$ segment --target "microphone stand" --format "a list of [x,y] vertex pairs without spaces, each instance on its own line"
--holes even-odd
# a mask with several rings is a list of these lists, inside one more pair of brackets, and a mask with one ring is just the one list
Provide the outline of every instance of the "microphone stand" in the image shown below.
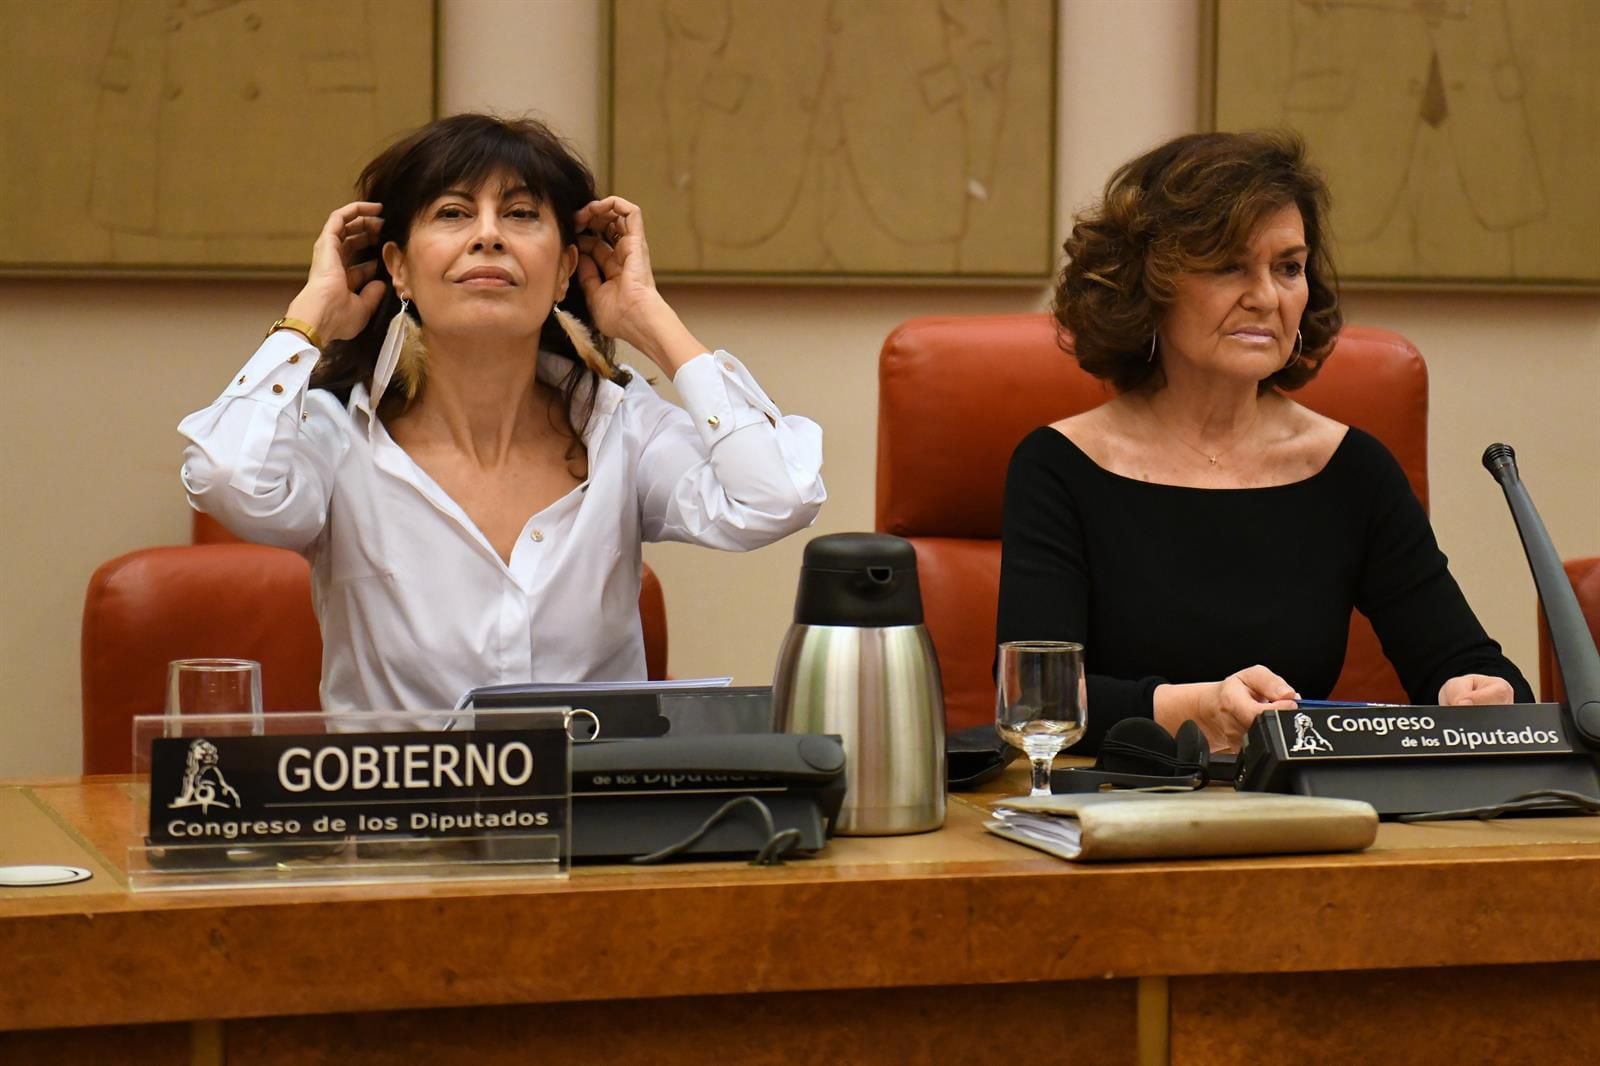
[[1600,652],[1591,636],[1583,614],[1549,535],[1520,478],[1513,448],[1503,443],[1493,443],[1485,450],[1482,463],[1503,489],[1525,551],[1532,572],[1565,687],[1568,707],[1575,729],[1593,750],[1600,751]]

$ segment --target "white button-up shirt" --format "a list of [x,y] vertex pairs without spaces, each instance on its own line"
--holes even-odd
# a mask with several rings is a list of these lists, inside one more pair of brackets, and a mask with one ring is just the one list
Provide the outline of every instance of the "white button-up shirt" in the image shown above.
[[[637,372],[627,387],[601,381],[584,435],[589,479],[529,519],[507,564],[460,507],[396,444],[374,413],[364,384],[356,386],[347,405],[308,383],[319,352],[294,331],[272,333],[214,403],[182,420],[178,429],[188,440],[182,477],[191,504],[245,539],[301,551],[311,562],[313,601],[323,635],[321,698],[324,711],[448,709],[471,687],[503,683],[643,680],[647,674],[638,607],[642,541],[677,540],[728,550],[752,550],[810,525],[823,500],[821,429],[806,418],[782,415],[740,362],[724,352],[703,354],[680,368],[673,380],[688,410],[662,400]],[[539,354],[539,376],[554,381],[569,365],[559,355]]]

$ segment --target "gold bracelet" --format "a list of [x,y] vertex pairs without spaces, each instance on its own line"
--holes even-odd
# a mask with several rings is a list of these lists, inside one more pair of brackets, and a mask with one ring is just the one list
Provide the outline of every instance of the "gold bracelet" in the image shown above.
[[281,317],[269,327],[267,332],[268,336],[280,329],[288,329],[302,334],[319,352],[325,347],[318,333],[312,325],[300,319],[288,317]]

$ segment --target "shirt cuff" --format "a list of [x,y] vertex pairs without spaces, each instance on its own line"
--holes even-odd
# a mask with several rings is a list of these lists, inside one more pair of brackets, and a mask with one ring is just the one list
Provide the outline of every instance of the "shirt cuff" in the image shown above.
[[249,398],[280,410],[303,398],[312,372],[320,358],[320,352],[300,333],[286,329],[279,329],[268,336],[222,394],[224,398]]
[[782,415],[740,361],[721,349],[698,356],[680,367],[673,379],[673,383],[693,421],[702,440],[708,448],[739,429],[764,422],[776,423]]

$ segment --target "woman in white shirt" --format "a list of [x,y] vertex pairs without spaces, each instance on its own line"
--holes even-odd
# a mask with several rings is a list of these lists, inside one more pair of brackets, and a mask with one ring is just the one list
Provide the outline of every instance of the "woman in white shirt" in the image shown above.
[[[728,550],[754,549],[810,525],[823,501],[820,428],[805,418],[782,415],[739,361],[696,340],[654,288],[639,208],[615,196],[597,200],[591,173],[547,128],[534,121],[461,114],[424,127],[381,154],[361,174],[361,200],[334,211],[314,246],[308,282],[217,401],[179,424],[188,441],[182,477],[191,503],[246,539],[298,550],[308,556],[324,646],[321,698],[325,711],[448,709],[468,688],[491,683],[643,680],[646,668],[637,605],[643,540],[680,540]],[[659,398],[639,373],[612,361],[610,337],[629,342],[674,382],[685,408]]]

